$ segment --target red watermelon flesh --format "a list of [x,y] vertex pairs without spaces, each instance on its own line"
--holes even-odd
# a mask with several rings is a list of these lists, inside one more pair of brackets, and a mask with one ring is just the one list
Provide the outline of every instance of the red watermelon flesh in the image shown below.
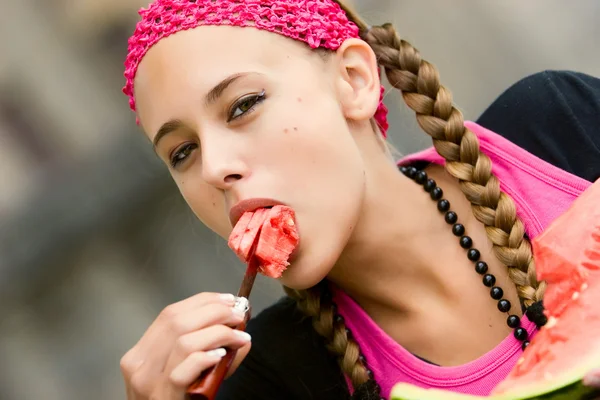
[[255,211],[244,213],[234,228],[228,240],[229,247],[234,251],[243,262],[249,262],[251,246],[258,240],[254,255],[259,260],[259,271],[265,275],[276,279],[280,277],[289,264],[288,259],[298,244],[299,238],[295,222],[295,213],[291,208],[277,205],[269,209],[262,208]]
[[239,246],[236,250],[239,258],[244,262],[249,262],[250,254],[249,254],[253,244],[258,237],[268,211],[267,209],[261,208],[252,213],[251,219],[245,230]]
[[276,279],[280,277],[289,264],[288,259],[296,247],[299,241],[299,237],[294,219],[294,213],[291,208],[282,206],[276,206],[270,209],[262,228],[260,237],[255,254],[260,261],[260,268],[263,274]]
[[600,181],[597,181],[576,200],[568,211],[554,221],[549,228],[533,241],[533,247],[538,279],[547,281],[548,285],[544,300],[548,322],[533,339],[518,364],[503,382],[495,388],[494,394],[521,393],[526,388],[551,387],[572,377],[576,378],[587,371],[581,369],[600,367]]
[[[237,255],[237,249],[239,249],[244,235],[247,231],[248,227],[254,213],[246,212],[240,218],[231,233],[228,240],[228,244],[230,248],[235,250]],[[242,260],[245,262],[247,260]]]

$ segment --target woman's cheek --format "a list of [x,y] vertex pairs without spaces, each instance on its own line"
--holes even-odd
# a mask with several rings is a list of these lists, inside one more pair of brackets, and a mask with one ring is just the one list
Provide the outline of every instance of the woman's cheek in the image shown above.
[[179,189],[187,204],[199,220],[215,233],[224,238],[227,238],[232,228],[229,219],[228,214],[225,209],[224,198],[222,192],[206,184],[187,185],[184,181],[178,183]]

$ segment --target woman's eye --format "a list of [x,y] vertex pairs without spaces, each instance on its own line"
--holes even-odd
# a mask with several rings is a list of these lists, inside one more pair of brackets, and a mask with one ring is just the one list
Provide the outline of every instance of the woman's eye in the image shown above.
[[178,166],[182,162],[197,148],[197,145],[191,143],[183,146],[176,150],[172,155],[170,161],[172,167],[174,168]]
[[260,94],[256,94],[243,97],[234,104],[230,110],[228,118],[228,122],[230,122],[245,115],[253,110],[255,106],[261,102],[265,99],[265,91],[263,90]]

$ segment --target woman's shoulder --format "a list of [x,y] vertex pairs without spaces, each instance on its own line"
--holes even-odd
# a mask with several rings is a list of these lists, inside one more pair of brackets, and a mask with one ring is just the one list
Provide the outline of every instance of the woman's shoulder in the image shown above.
[[334,358],[327,352],[323,341],[313,329],[311,319],[306,317],[297,309],[295,301],[288,297],[284,297],[252,318],[246,330],[252,337],[252,345],[251,350],[238,369],[224,384],[219,393],[218,399],[288,399],[347,399],[348,393],[346,384]]
[[[600,79],[579,73],[567,71],[544,71],[524,78],[507,89],[491,104],[478,120],[465,122],[465,126],[478,136],[481,150],[492,160],[493,171],[500,181],[504,191],[512,197],[522,218],[529,236],[534,237],[567,208],[578,195],[600,176]],[[422,161],[444,164],[444,160],[438,155],[433,147],[400,160],[401,165]]]
[[250,320],[248,324],[247,330],[253,337],[253,345],[259,345],[263,343],[269,343],[271,348],[274,346],[283,346],[287,348],[290,342],[298,341],[299,343],[307,345],[321,345],[320,340],[314,340],[318,338],[312,329],[312,324],[310,318],[308,318],[299,311],[294,300],[287,296],[284,296],[276,302],[263,310]]
[[591,182],[600,178],[600,79],[580,72],[546,70],[523,78],[506,89],[483,113],[477,120],[477,124],[501,136],[539,158],[569,173]]
[[331,375],[332,370],[334,376],[342,377],[335,359],[326,349],[324,340],[315,330],[312,325],[312,319],[306,316],[297,308],[295,300],[285,296],[275,303],[258,314],[248,325],[247,331],[252,335],[253,350],[258,358],[259,357],[286,374],[293,371],[303,374]]
[[[581,73],[569,71],[543,71],[526,77],[513,84],[497,97],[475,122],[468,121],[464,124],[479,137],[486,153],[493,156],[505,152],[495,162],[502,164],[509,158],[518,158],[517,162],[513,162],[511,168],[519,168],[519,160],[542,172],[550,165],[569,175],[564,177],[569,181],[575,181],[576,186],[583,186],[575,178],[592,183],[600,177],[600,79]],[[400,164],[406,164],[421,160],[443,164],[443,160],[432,147],[408,156],[400,160]]]

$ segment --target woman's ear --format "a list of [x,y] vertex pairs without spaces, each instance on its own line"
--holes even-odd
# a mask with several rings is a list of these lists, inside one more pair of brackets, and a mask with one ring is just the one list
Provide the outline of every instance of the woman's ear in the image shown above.
[[373,117],[379,104],[380,96],[380,84],[379,71],[376,57],[372,49],[365,41],[358,39],[347,39],[336,52],[336,58],[339,75],[337,81],[338,91],[343,112],[346,119],[357,121],[369,120]]

